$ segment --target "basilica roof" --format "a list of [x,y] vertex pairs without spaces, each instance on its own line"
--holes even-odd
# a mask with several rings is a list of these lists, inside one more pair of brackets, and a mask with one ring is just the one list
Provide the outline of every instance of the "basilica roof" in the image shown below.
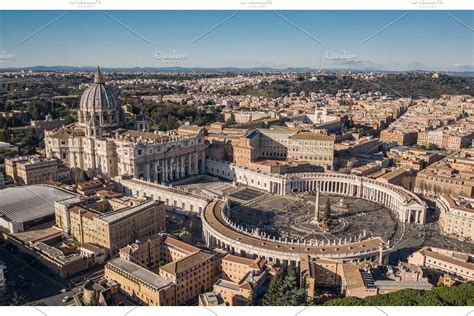
[[94,77],[93,83],[84,91],[80,101],[80,109],[78,115],[78,122],[83,125],[87,125],[90,121],[92,117],[96,117],[100,127],[117,127],[122,126],[126,123],[122,108],[121,107],[119,102],[118,93],[110,86],[105,83],[102,73],[98,67]]
[[100,113],[104,109],[116,109],[119,105],[117,94],[111,87],[105,84],[102,74],[98,68],[94,78],[94,82],[84,92],[81,98],[80,103],[80,107],[82,111],[90,111],[95,110],[96,113]]

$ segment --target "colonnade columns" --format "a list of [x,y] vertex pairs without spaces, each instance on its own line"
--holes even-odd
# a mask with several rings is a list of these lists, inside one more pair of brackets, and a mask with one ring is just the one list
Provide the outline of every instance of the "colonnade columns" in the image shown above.
[[192,167],[192,154],[188,154],[188,175],[192,175],[193,174]]
[[162,170],[163,176],[162,174],[163,182],[168,182],[168,162],[166,158],[164,161],[164,164]]
[[192,174],[197,174],[199,169],[198,162],[199,162],[198,155],[197,153],[193,153],[192,155],[194,159],[193,158],[194,162],[194,173]]
[[185,177],[185,159],[184,155],[180,157],[180,177],[183,178]]
[[145,175],[145,180],[150,180],[150,165],[151,164],[147,163],[145,165],[145,172],[144,177]]
[[201,167],[200,165],[201,169],[200,171],[203,175],[206,172],[205,163],[206,162],[205,151],[202,151],[201,154]]
[[167,171],[168,175],[168,179],[169,181],[173,181],[174,180],[173,169],[174,160],[173,158],[169,158],[168,161],[168,169]]

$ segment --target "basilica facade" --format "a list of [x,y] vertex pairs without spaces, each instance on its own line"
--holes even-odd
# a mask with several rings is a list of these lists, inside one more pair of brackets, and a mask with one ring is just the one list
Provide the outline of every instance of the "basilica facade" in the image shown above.
[[106,84],[98,68],[93,82],[84,92],[80,101],[80,108],[78,112],[78,122],[49,132],[45,132],[45,148],[47,157],[58,158],[67,166],[73,170],[83,170],[90,176],[102,176],[106,178],[117,176],[131,176],[159,183],[165,183],[177,180],[193,175],[205,172],[205,153],[206,145],[202,130],[198,130],[193,134],[180,135],[177,131],[164,133],[148,132],[148,123],[142,114],[137,117],[137,130],[126,129],[126,120],[117,95],[113,88]]

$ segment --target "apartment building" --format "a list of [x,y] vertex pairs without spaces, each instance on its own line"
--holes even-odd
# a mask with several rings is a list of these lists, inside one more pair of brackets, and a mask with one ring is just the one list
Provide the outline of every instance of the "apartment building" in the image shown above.
[[418,172],[415,182],[415,192],[427,194],[442,194],[460,196],[468,198],[474,198],[474,157],[467,157],[463,158],[458,156],[453,156],[444,159],[430,166],[426,169]]
[[326,170],[333,170],[334,160],[334,147],[335,137],[313,132],[297,132],[294,130],[282,127],[276,127],[269,129],[258,129],[249,131],[244,137],[233,143],[234,156],[234,161],[237,165],[242,166],[251,167],[251,163],[261,160],[284,160],[288,159],[308,162],[311,166],[318,166]]
[[394,130],[383,130],[380,134],[380,140],[381,142],[390,143],[395,143],[399,145],[410,146],[416,144],[417,138],[418,133],[414,131]]
[[460,240],[467,240],[471,241],[474,240],[474,200],[470,200],[461,198],[457,198],[447,195],[440,195],[437,200],[437,206],[440,211],[439,222],[440,228],[442,233],[449,236],[454,237]]
[[408,263],[415,265],[420,266],[439,271],[448,274],[457,276],[469,281],[474,280],[474,260],[473,255],[439,248],[429,247],[425,247],[420,250],[412,254],[408,259]]
[[130,197],[106,199],[102,198],[89,198],[82,197],[55,202],[56,226],[60,228],[81,243],[89,243],[97,245],[107,249],[112,256],[118,254],[119,249],[139,239],[151,237],[165,230],[165,206],[163,202]]
[[121,248],[119,252],[119,258],[113,259],[106,265],[105,277],[118,283],[122,292],[149,305],[182,305],[210,289],[217,276],[217,261],[214,255],[164,234],[159,234],[151,238],[145,238]]
[[306,132],[302,132],[289,137],[290,141],[288,152],[288,158],[300,160],[309,162],[310,164],[322,167],[325,171],[329,171],[333,170],[334,160],[334,147],[335,137],[316,133]]
[[314,260],[309,259],[308,255],[301,255],[300,270],[300,287],[306,289],[307,298],[310,301],[315,298],[317,289],[325,289],[329,288],[334,289],[340,288],[341,286],[342,262],[335,260],[320,259]]
[[341,287],[342,293],[346,296],[351,296],[363,298],[380,294],[385,294],[405,289],[429,290],[433,287],[425,275],[423,269],[415,265],[407,265],[402,263],[398,266],[379,266],[375,267],[369,266],[362,266],[352,263],[343,263],[341,276],[342,282]]
[[221,297],[227,306],[241,306],[245,305],[252,300],[256,292],[262,286],[269,275],[266,269],[266,261],[262,258],[251,259],[227,254],[221,259],[221,278],[213,285],[213,292]]
[[48,183],[57,181],[58,179],[59,162],[55,159],[41,158],[38,156],[24,156],[16,158],[5,159],[5,169],[6,175],[12,178],[16,182],[27,185]]
[[474,138],[474,117],[467,117],[446,126],[443,126],[434,130],[422,132],[418,134],[417,144],[424,146],[434,145],[440,148],[453,151],[458,151],[471,145],[472,141]]
[[131,297],[144,303],[150,306],[171,306],[175,305],[175,286],[172,281],[157,274],[141,266],[121,257],[119,257],[109,261],[105,267],[105,278],[117,282],[120,286],[120,290]]
[[181,305],[212,287],[216,271],[216,262],[214,256],[211,254],[203,251],[199,251],[183,258],[169,263],[160,267],[159,274],[161,276],[172,281],[175,286],[176,305]]
[[119,250],[119,256],[125,259],[141,266],[156,273],[158,270],[160,264],[161,254],[161,236],[157,235],[142,240],[138,240],[133,243],[128,245],[124,247]]
[[398,147],[391,148],[387,155],[397,167],[407,168],[415,170],[420,170],[442,159],[444,157],[437,152],[433,151],[426,150],[414,149],[408,147],[402,146],[396,146]]

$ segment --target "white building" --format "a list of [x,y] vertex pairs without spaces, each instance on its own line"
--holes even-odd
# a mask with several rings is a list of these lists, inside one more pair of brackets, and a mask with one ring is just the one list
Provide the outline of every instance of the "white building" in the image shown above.
[[164,183],[205,172],[205,145],[202,130],[193,135],[181,135],[169,133],[153,133],[147,132],[147,126],[140,124],[139,131],[120,128],[126,123],[116,93],[105,83],[99,69],[95,75],[93,84],[85,90],[81,99],[78,115],[78,122],[69,126],[45,133],[46,156],[60,159],[68,167],[77,170],[82,170],[91,176],[99,175],[108,178],[120,175],[129,175],[160,183]]

